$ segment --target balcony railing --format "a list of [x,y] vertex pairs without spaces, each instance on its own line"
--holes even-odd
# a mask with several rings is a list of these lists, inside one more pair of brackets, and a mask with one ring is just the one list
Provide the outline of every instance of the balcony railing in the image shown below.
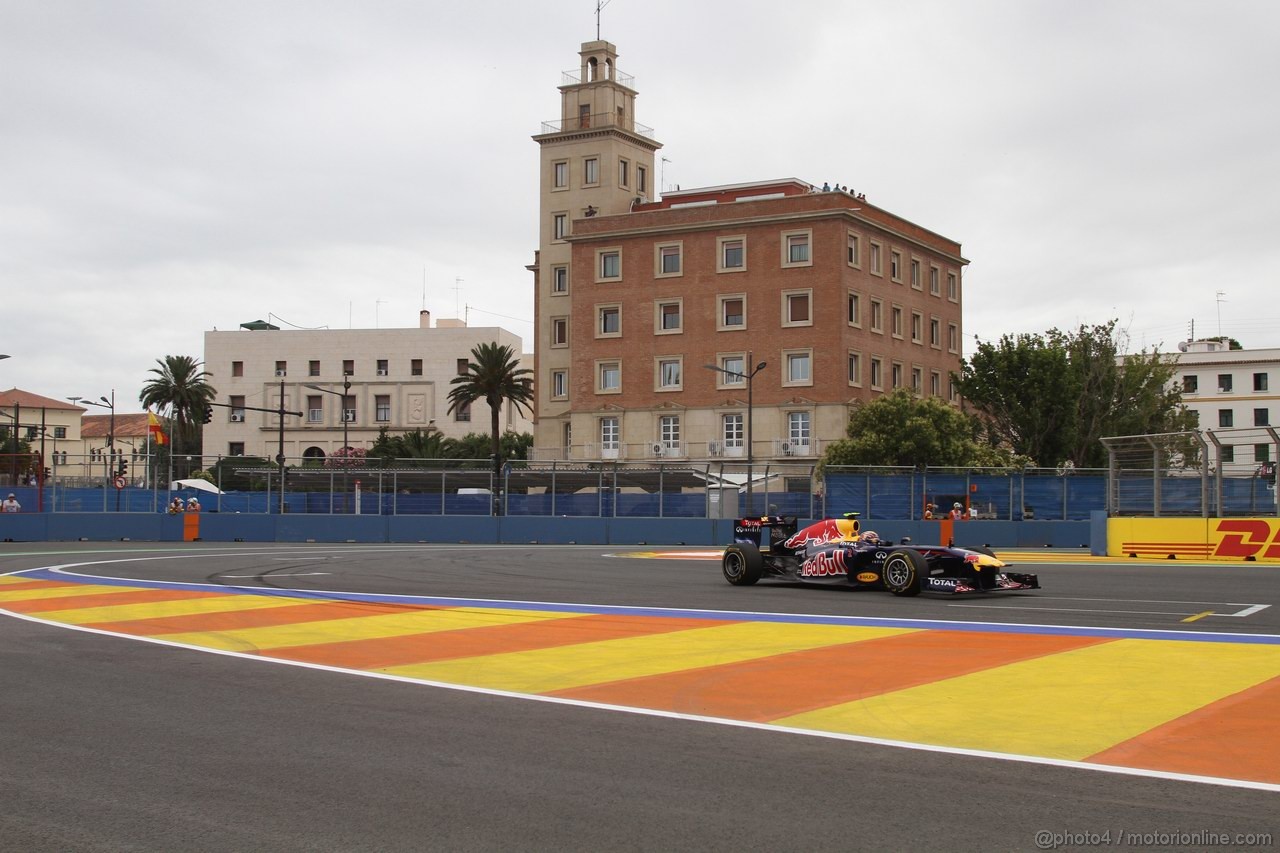
[[619,122],[619,117],[614,113],[597,113],[564,120],[548,121],[543,122],[541,126],[541,134],[547,134],[589,129],[610,128],[615,127],[645,138],[654,138],[654,129],[624,117]]
[[[580,70],[575,69],[562,72],[562,85],[578,85],[582,83],[583,79]],[[635,80],[633,76],[615,69],[614,76],[614,81],[620,85],[633,90],[635,89]],[[599,78],[596,82],[602,82],[605,78]]]

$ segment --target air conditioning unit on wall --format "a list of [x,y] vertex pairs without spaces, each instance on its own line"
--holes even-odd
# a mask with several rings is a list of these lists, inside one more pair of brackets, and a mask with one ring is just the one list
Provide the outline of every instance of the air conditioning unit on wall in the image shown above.
[[245,415],[241,413],[233,413],[230,417],[230,422],[237,423],[244,422],[245,419]]
[[650,446],[650,452],[652,456],[657,457],[663,456],[665,451],[664,445],[660,442],[653,442]]

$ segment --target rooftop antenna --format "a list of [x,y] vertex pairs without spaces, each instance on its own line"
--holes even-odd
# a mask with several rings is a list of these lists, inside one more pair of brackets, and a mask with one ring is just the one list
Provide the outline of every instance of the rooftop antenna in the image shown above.
[[613,0],[597,0],[596,7],[597,29],[597,41],[599,41],[601,37],[600,19],[602,9],[608,5]]
[[455,280],[455,285],[453,289],[455,290],[455,317],[458,317],[460,313],[460,308],[459,293],[463,280],[458,276]]
[[1225,292],[1220,290],[1216,292],[1218,331],[1218,336],[1222,338],[1221,319],[1221,305],[1224,300]]
[[665,164],[666,164],[672,161],[665,157],[660,157],[660,177],[659,181],[660,193],[664,193],[666,185],[664,181],[665,169]]
[[425,265],[424,264],[422,290],[422,302],[421,309],[426,310],[427,273]]

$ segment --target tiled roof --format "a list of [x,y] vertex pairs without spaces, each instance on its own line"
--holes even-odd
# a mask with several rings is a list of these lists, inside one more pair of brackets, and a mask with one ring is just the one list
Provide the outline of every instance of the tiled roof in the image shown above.
[[15,388],[0,392],[0,406],[8,408],[16,404],[24,408],[41,408],[74,411],[85,411],[85,409],[66,400],[57,400]]
[[[115,419],[115,437],[145,438],[148,433],[149,424],[147,414],[116,414]],[[81,438],[104,438],[108,435],[111,418],[110,414],[84,416],[81,420]]]

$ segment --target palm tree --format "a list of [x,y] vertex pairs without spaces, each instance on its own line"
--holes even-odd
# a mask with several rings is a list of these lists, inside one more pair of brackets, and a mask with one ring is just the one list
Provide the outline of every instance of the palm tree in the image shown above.
[[212,374],[201,369],[203,363],[190,356],[170,356],[157,360],[158,367],[148,371],[156,376],[144,384],[139,400],[147,408],[155,407],[159,412],[167,408],[174,427],[175,441],[174,452],[192,452],[199,449],[196,445],[198,440],[197,427],[209,402],[216,398],[216,391],[205,379]]
[[494,342],[478,344],[471,352],[472,360],[467,366],[467,372],[454,378],[450,383],[455,386],[448,394],[449,403],[448,412],[453,413],[479,399],[483,399],[489,404],[491,415],[491,452],[494,468],[494,515],[501,514],[500,488],[502,467],[500,417],[501,406],[508,401],[519,410],[528,411],[533,400],[531,370],[519,367],[518,358],[511,347]]

